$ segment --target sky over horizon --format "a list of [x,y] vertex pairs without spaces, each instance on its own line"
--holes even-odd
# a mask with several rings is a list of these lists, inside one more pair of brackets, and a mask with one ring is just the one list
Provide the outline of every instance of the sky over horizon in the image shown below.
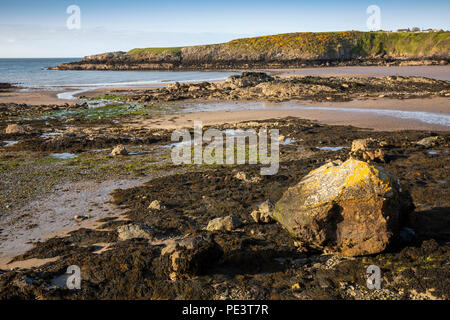
[[[81,57],[87,55],[112,51],[127,51],[133,48],[183,46],[225,42],[236,38],[293,32],[313,32],[353,30],[368,31],[366,24],[368,16],[366,10],[369,5],[378,5],[381,10],[381,29],[388,30],[413,27],[449,30],[450,1],[437,0],[421,1],[410,0],[356,1],[343,0],[339,1],[294,1],[288,0],[268,1],[264,0],[254,1],[231,0],[223,1],[204,0],[179,1],[95,0],[44,0],[40,1],[24,0],[5,1],[0,0],[0,58],[51,57]],[[73,4],[80,8],[80,29],[69,29],[66,22],[71,15],[65,11]]]

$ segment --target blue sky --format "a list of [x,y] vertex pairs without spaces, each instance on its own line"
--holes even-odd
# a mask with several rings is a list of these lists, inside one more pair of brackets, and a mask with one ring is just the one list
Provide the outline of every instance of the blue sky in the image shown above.
[[[377,0],[365,1],[303,1],[267,0],[250,1],[238,0],[215,1],[187,0],[183,1],[173,0],[168,1],[106,0],[68,0],[14,0],[10,1],[0,0],[0,57],[76,57],[109,51],[128,50],[137,47],[151,47],[180,46],[224,42],[233,38],[292,32],[359,30],[367,31],[366,22],[367,18],[366,9],[369,5],[378,5],[381,10],[381,25],[383,30],[393,30],[406,27],[434,28],[449,29],[450,0],[406,1],[381,1]],[[65,11],[69,5],[78,5],[81,10],[81,28],[77,30],[70,30],[65,26],[69,15]]]

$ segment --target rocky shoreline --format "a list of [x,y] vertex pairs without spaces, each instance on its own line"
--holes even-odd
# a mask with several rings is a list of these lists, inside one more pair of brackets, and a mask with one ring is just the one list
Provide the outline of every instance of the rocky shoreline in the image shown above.
[[134,60],[126,57],[122,58],[103,58],[103,55],[95,58],[84,59],[78,62],[74,62],[51,67],[47,68],[50,70],[61,70],[114,71],[215,71],[219,70],[223,71],[246,70],[277,69],[292,69],[316,67],[337,67],[360,66],[425,66],[448,65],[450,61],[449,57],[441,56],[434,56],[422,58],[396,58],[392,57],[380,58],[363,58],[344,60],[303,60],[303,59],[283,61],[249,61],[203,62],[199,61],[195,62],[184,62],[180,61],[170,62],[162,60],[149,63],[149,61],[141,60]]
[[349,101],[353,99],[387,98],[398,99],[426,98],[431,97],[450,97],[450,82],[441,80],[437,80],[421,77],[407,77],[393,76],[373,78],[349,77],[328,77],[308,76],[274,77],[265,73],[253,72],[243,72],[242,75],[231,76],[225,82],[213,82],[189,83],[181,84],[177,82],[161,88],[137,90],[115,90],[111,97],[115,94],[128,100],[144,103],[157,103],[173,101],[194,100],[239,100],[272,101],[279,102],[293,100],[326,101]]
[[[0,241],[11,241],[11,228],[29,233],[39,228],[42,207],[31,209],[24,206],[36,200],[56,204],[54,197],[69,194],[64,203],[74,230],[65,235],[30,240],[31,249],[11,258],[11,266],[39,260],[41,265],[0,270],[0,299],[448,299],[450,290],[449,154],[450,132],[427,130],[374,131],[347,125],[327,125],[309,120],[290,117],[214,125],[217,130],[280,129],[280,168],[275,176],[260,176],[261,165],[174,165],[170,159],[172,130],[159,129],[147,124],[149,120],[158,120],[162,111],[177,117],[176,111],[185,101],[258,100],[283,101],[297,99],[316,101],[342,101],[388,97],[396,99],[449,97],[449,82],[417,77],[354,78],[348,77],[301,77],[279,78],[263,73],[244,73],[221,83],[174,83],[165,88],[135,90],[119,89],[112,94],[72,105],[49,106],[0,104]],[[80,182],[128,181],[127,186],[116,185],[108,213],[94,200],[80,210],[75,204],[81,201]],[[366,270],[369,265],[378,265],[382,272],[382,290],[368,290],[366,283]],[[72,265],[81,267],[81,290],[69,290],[63,282],[67,268]],[[60,215],[49,216],[48,223],[59,223]],[[90,228],[82,224],[93,220],[101,225]],[[96,195],[101,190],[93,188],[83,191]]]
[[[280,172],[273,176],[259,177],[259,165],[187,167],[186,171],[149,180],[145,185],[113,191],[114,205],[127,210],[123,216],[104,219],[97,229],[79,229],[67,235],[35,243],[33,249],[15,258],[15,263],[32,259],[53,259],[40,267],[0,272],[0,298],[67,299],[349,299],[449,299],[449,260],[448,181],[448,162],[449,134],[444,132],[403,131],[397,132],[373,132],[349,126],[327,126],[306,120],[288,118],[223,125],[217,129],[279,128],[283,136],[295,142],[281,146]],[[408,192],[416,208],[401,225],[403,229],[383,252],[367,256],[347,257],[337,252],[309,248],[296,241],[282,225],[270,219],[255,218],[254,211],[264,212],[263,201],[278,202],[288,188],[294,185],[309,172],[332,160],[347,160],[352,149],[353,156],[366,160],[399,178],[404,192]],[[105,129],[91,129],[88,137],[82,130],[45,139],[50,152],[58,150],[64,140],[64,151],[78,153],[111,146],[93,157],[106,156],[119,141],[100,142]],[[69,165],[72,174],[86,170],[100,171],[105,162],[90,159],[92,152],[83,156],[83,163],[91,163],[90,167],[77,167],[73,160],[45,164],[48,172],[57,172]],[[133,150],[140,145],[144,151],[155,153],[157,146],[169,143],[170,129],[152,133],[159,140],[121,141],[128,150]],[[82,272],[82,289],[76,291],[59,286],[56,279],[65,273],[67,265],[80,265]],[[365,283],[366,267],[373,264],[381,266],[383,290],[369,291]],[[35,150],[30,143],[19,143],[2,156],[2,165],[11,156]],[[141,135],[125,126],[114,129],[118,137]],[[133,161],[133,155],[120,155],[107,160],[118,163]],[[353,139],[373,139],[362,149]],[[155,167],[144,167],[136,172],[151,175]],[[15,138],[22,139],[33,132],[15,133]],[[124,173],[109,169],[108,177]],[[157,170],[170,171],[176,168],[169,165]],[[179,256],[175,265],[173,255]],[[225,221],[231,215],[233,220]]]
[[14,85],[9,83],[0,83],[0,92],[9,92],[16,89],[18,88]]

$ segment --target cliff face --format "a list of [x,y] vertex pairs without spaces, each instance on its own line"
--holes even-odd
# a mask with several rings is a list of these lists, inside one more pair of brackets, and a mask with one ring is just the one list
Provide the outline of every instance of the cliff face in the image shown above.
[[84,70],[184,70],[272,68],[284,68],[328,64],[334,65],[383,64],[387,63],[396,64],[406,61],[423,60],[443,60],[445,64],[450,58],[450,32],[421,33],[371,32],[348,31],[344,32],[310,33],[294,33],[234,40],[227,43],[220,44],[186,47],[134,49],[128,52],[114,52],[85,57],[82,61],[61,65],[53,69]]

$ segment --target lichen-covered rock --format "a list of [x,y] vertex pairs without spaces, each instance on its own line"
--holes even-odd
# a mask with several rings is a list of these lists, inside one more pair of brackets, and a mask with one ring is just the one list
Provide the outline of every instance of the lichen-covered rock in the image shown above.
[[306,247],[336,251],[347,256],[354,256],[378,253],[384,250],[414,207],[411,198],[407,192],[402,191],[399,180],[388,173],[383,169],[352,158],[344,162],[338,161],[328,163],[311,172],[296,185],[288,189],[277,203],[274,210],[274,218],[280,223],[299,241]]
[[168,275],[172,279],[189,278],[193,276],[202,274],[204,273],[219,260],[223,253],[223,249],[213,240],[211,236],[198,235],[189,237],[179,240],[174,240],[167,243],[166,247],[162,250],[160,260],[163,273]]
[[241,226],[242,225],[242,221],[237,217],[229,215],[230,216],[216,218],[210,221],[209,222],[206,228],[206,230],[211,231],[231,231]]
[[133,224],[129,224],[118,227],[117,231],[119,240],[123,241],[131,239],[139,238],[148,239],[150,240],[154,238],[155,234],[154,229],[146,225],[138,223],[131,223]]

